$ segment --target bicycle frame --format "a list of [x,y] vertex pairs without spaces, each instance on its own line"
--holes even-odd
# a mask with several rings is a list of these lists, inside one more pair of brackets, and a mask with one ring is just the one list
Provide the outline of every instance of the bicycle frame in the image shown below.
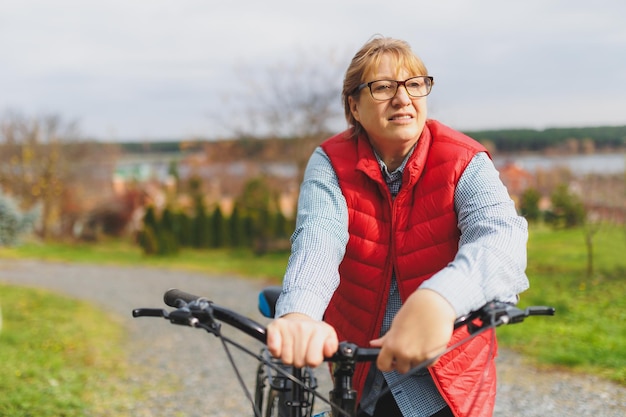
[[[376,348],[361,347],[345,342],[341,342],[337,353],[325,361],[334,363],[333,378],[334,386],[330,393],[329,399],[325,398],[316,391],[302,383],[302,369],[296,369],[293,375],[281,368],[281,364],[274,359],[255,354],[239,344],[221,334],[221,322],[236,328],[264,344],[267,342],[266,328],[261,324],[230,309],[222,307],[204,298],[175,289],[171,289],[164,294],[164,303],[177,309],[170,312],[164,309],[140,308],[132,310],[133,317],[162,317],[174,324],[184,325],[203,329],[220,338],[227,353],[229,344],[254,357],[259,361],[293,383],[293,404],[290,404],[292,417],[300,417],[297,411],[309,406],[300,402],[303,397],[302,390],[307,391],[331,406],[333,417],[343,416],[352,417],[356,416],[356,405],[357,393],[352,386],[352,378],[356,364],[363,361],[375,361],[380,350]],[[455,328],[467,326],[470,336],[456,345],[449,347],[446,351],[416,367],[412,371],[422,369],[433,363],[437,358],[484,331],[506,324],[521,323],[527,316],[542,315],[555,315],[554,307],[534,306],[522,310],[510,304],[494,301],[463,317],[456,319]],[[229,355],[231,362],[241,385],[255,411],[255,415],[260,416],[261,412],[258,399],[253,399],[242,380],[237,368]],[[273,305],[268,305],[273,315]]]

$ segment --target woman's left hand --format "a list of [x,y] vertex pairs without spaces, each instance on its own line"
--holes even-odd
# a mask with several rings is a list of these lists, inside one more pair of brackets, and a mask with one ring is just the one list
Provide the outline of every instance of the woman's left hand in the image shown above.
[[453,308],[446,299],[436,292],[428,289],[417,289],[406,301],[396,315],[388,332],[382,337],[371,341],[371,346],[382,348],[376,364],[381,371],[390,371],[394,369],[403,374],[426,360],[433,358],[444,351],[452,335],[456,316]]

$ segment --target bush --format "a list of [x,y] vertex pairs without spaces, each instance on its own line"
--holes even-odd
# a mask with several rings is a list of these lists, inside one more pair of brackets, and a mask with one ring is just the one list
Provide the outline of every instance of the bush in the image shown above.
[[540,215],[539,202],[541,198],[541,194],[537,190],[533,188],[529,188],[524,191],[521,198],[520,207],[521,215],[525,217],[529,221],[535,221],[540,220]]
[[4,194],[0,190],[0,246],[12,246],[18,243],[19,236],[24,233],[32,229],[34,222],[38,216],[36,210],[31,211],[23,214],[14,200]]
[[137,241],[146,255],[164,255],[175,254],[182,248],[206,249],[211,248],[242,247],[252,248],[256,254],[288,250],[290,246],[289,238],[294,228],[294,221],[286,218],[278,208],[278,201],[274,199],[264,179],[256,179],[248,183],[241,198],[236,201],[230,216],[224,214],[218,204],[211,208],[206,207],[200,186],[200,180],[194,179],[190,184],[190,191],[193,201],[193,210],[188,214],[179,209],[165,207],[160,214],[151,206],[146,209],[142,229],[137,235]]
[[551,195],[552,211],[546,214],[546,221],[556,228],[570,228],[582,225],[585,221],[587,213],[580,197],[570,191],[567,185],[561,183]]
[[175,215],[167,208],[158,219],[154,207],[150,206],[146,211],[143,224],[143,228],[138,234],[138,242],[146,255],[169,255],[176,254],[179,249],[179,241],[176,235]]

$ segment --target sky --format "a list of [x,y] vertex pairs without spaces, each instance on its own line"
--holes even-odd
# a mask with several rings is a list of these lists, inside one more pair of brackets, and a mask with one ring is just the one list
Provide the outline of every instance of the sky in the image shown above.
[[[344,0],[289,1],[281,0],[118,0],[96,1],[74,0],[1,0],[0,5],[0,115],[15,113],[28,117],[55,115],[67,122],[76,122],[82,135],[101,140],[146,140],[216,138],[229,134],[224,127],[247,123],[246,110],[228,105],[229,97],[244,94],[243,101],[253,99],[243,93],[244,78],[306,55],[310,65],[333,65],[344,71],[355,52],[375,34],[404,39],[423,60],[436,83],[428,100],[429,116],[460,130],[626,125],[626,0],[536,0],[514,1],[492,0],[400,0],[396,1]],[[330,55],[338,57],[330,64]]]

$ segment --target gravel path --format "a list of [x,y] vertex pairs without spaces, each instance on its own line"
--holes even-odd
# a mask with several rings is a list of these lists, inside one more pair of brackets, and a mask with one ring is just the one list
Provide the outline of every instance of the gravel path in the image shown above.
[[[131,310],[137,307],[163,307],[162,296],[167,289],[174,287],[193,293],[206,296],[220,305],[230,307],[256,320],[264,322],[256,308],[257,293],[264,283],[229,277],[214,277],[186,272],[125,267],[110,267],[29,261],[0,260],[0,281],[49,289],[92,302],[113,313],[126,325],[129,333],[128,351],[131,359],[140,371],[127,381],[128,387],[146,400],[131,406],[126,415],[136,417],[177,416],[197,417],[204,416],[228,417],[252,415],[219,341],[207,333],[180,326],[172,326],[164,320],[144,318],[132,319]],[[626,388],[595,378],[560,372],[544,372],[528,366],[515,354],[501,350],[499,358],[499,393],[496,404],[495,416],[623,417],[626,413]],[[249,387],[253,387],[256,365],[255,360],[233,351],[236,360]],[[224,333],[256,352],[261,348],[260,344],[224,326]],[[322,393],[327,394],[329,385],[324,366],[318,373]]]

